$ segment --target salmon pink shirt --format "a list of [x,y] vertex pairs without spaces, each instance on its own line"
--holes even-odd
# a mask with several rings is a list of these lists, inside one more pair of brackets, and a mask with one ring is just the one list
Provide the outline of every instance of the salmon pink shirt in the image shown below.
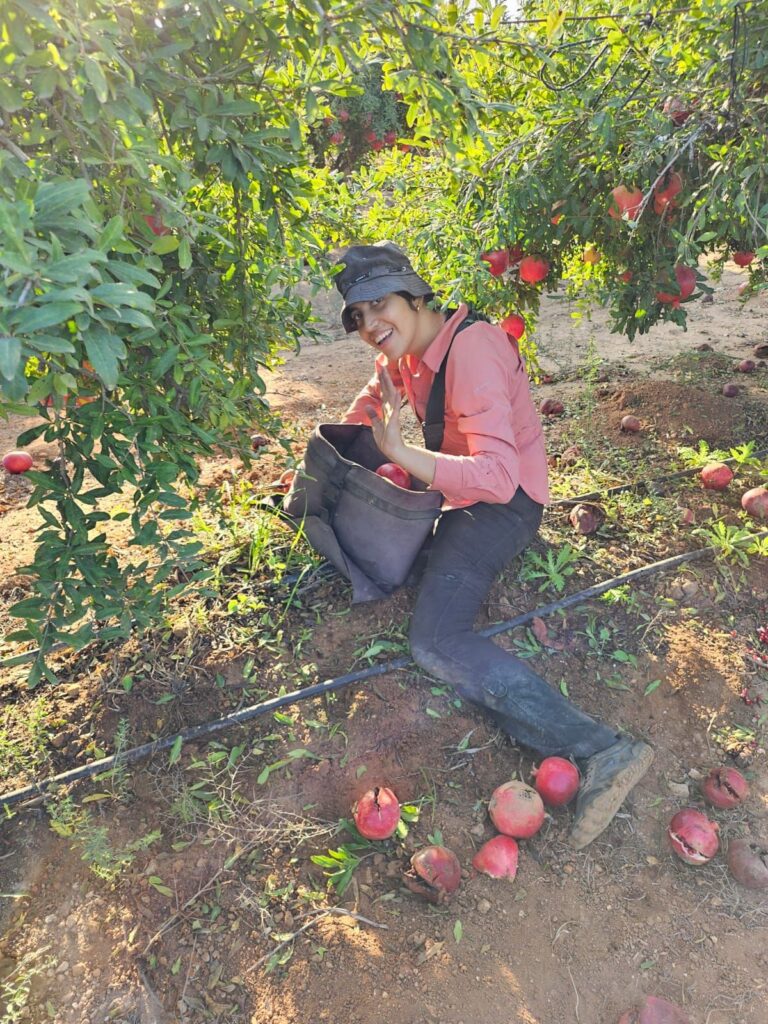
[[[444,494],[444,509],[465,507],[477,502],[508,503],[520,485],[533,500],[545,504],[549,499],[547,464],[542,426],[532,400],[528,377],[515,342],[500,327],[479,320],[457,334],[451,348],[446,372],[445,431],[440,452],[435,453],[437,467],[431,488]],[[433,378],[445,358],[457,327],[467,317],[468,308],[463,303],[442,327],[421,358],[409,354],[391,364],[382,352],[376,359],[377,366],[387,366],[394,383],[423,423]],[[344,422],[371,424],[366,407],[381,407],[379,379],[374,375],[346,412]]]

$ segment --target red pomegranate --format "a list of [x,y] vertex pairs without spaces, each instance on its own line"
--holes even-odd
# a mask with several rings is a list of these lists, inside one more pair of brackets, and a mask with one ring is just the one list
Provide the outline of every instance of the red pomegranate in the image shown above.
[[684,808],[673,816],[668,827],[668,835],[671,847],[678,857],[687,863],[698,866],[708,862],[717,852],[719,845],[717,834],[719,826],[710,820],[701,812],[693,808]]
[[533,769],[534,785],[536,790],[542,798],[545,804],[552,806],[563,806],[570,802],[577,792],[580,784],[580,774],[577,767],[570,761],[564,758],[556,756],[552,756],[544,759],[538,767]]
[[8,473],[16,475],[25,473],[33,466],[33,460],[28,452],[19,450],[9,452],[3,457],[2,464],[4,468]]
[[431,902],[438,904],[445,903],[459,887],[461,879],[461,868],[457,857],[452,851],[442,846],[433,845],[422,848],[411,857],[411,869],[403,875],[404,884],[413,892],[423,896]]
[[742,803],[749,794],[749,786],[743,775],[736,769],[732,767],[718,767],[711,770],[702,784],[702,794],[707,801],[714,806],[723,809],[730,809]]
[[549,262],[542,257],[537,255],[530,255],[522,258],[519,265],[519,274],[522,281],[533,284],[542,282],[548,276],[549,270]]
[[475,869],[496,879],[505,878],[512,880],[516,877],[518,866],[519,848],[515,839],[506,835],[498,835],[487,842],[477,851],[472,860],[472,864]]
[[641,431],[641,421],[635,416],[630,414],[623,417],[620,424],[620,429],[624,432],[635,433]]
[[548,398],[541,403],[540,410],[542,415],[550,416],[561,415],[564,411],[564,406],[562,402],[556,399]]
[[627,1011],[620,1018],[618,1024],[690,1024],[689,1019],[679,1007],[662,998],[648,995],[641,1006]]
[[752,263],[755,257],[755,253],[752,251],[738,251],[733,253],[733,262],[740,267],[745,267]]
[[544,807],[541,796],[531,787],[520,781],[512,780],[501,785],[493,793],[489,802],[489,814],[494,825],[500,833],[517,838],[530,838],[541,828],[545,815]]
[[408,472],[397,464],[389,462],[383,464],[376,469],[375,474],[404,489],[410,489],[412,481],[411,476]]
[[723,463],[708,463],[703,467],[700,473],[700,478],[701,482],[706,489],[720,491],[724,491],[728,487],[732,480],[734,475],[730,467]]
[[500,326],[507,334],[512,336],[515,340],[519,340],[525,332],[526,328],[526,324],[524,318],[518,314],[511,314],[502,321]]
[[400,805],[394,792],[390,788],[376,786],[364,794],[351,809],[355,825],[362,836],[371,840],[383,840],[392,836],[396,830],[400,819]]

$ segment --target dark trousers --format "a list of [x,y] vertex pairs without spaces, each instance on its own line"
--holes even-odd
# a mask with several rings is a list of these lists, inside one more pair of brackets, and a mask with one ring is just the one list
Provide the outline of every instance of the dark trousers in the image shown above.
[[618,733],[579,710],[522,661],[472,630],[476,616],[496,577],[535,537],[544,509],[520,488],[508,504],[477,503],[467,508],[447,511],[441,516],[431,542],[411,621],[410,642],[413,659],[424,671],[452,685],[461,696],[487,709],[499,725],[512,739],[542,755],[586,757],[613,744]]

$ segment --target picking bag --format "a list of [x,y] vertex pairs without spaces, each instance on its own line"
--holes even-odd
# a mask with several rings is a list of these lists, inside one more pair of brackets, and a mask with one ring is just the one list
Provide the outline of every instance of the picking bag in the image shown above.
[[439,492],[425,490],[417,480],[414,484],[419,490],[406,490],[377,475],[374,471],[388,460],[377,447],[370,427],[354,424],[319,424],[310,437],[306,452],[283,504],[284,511],[301,525],[312,547],[325,556],[352,585],[353,604],[384,597],[404,583],[417,554],[432,530],[439,515],[443,497]]

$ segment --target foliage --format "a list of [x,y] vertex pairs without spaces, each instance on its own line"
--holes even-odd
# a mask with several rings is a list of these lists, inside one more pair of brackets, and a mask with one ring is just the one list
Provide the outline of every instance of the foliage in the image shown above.
[[[538,309],[541,293],[566,275],[571,289],[610,306],[615,328],[633,336],[662,319],[685,325],[685,307],[708,287],[700,272],[694,296],[679,303],[672,268],[709,253],[716,272],[736,247],[757,254],[746,270],[752,291],[766,286],[768,27],[764,6],[744,0],[716,0],[651,15],[635,0],[616,13],[603,2],[586,0],[570,11],[536,0],[523,5],[525,22],[512,23],[503,4],[471,0],[425,4],[412,0],[255,0],[114,4],[105,0],[10,0],[0,8],[0,273],[0,411],[44,416],[18,443],[41,437],[59,453],[55,462],[28,475],[43,521],[32,566],[33,593],[13,610],[26,624],[14,636],[41,646],[30,680],[50,677],[44,655],[60,638],[80,647],[102,623],[116,636],[157,620],[167,597],[202,572],[198,549],[185,528],[195,508],[199,457],[224,446],[248,459],[245,426],[278,431],[263,397],[265,375],[279,360],[279,349],[314,331],[303,285],[328,279],[326,253],[336,244],[387,237],[402,243],[447,304],[463,297],[492,314]],[[515,244],[546,257],[551,267],[544,285],[523,284],[515,268],[491,278],[479,252]],[[398,132],[397,142],[370,156],[358,144],[349,159],[329,156],[325,142],[344,109],[355,131]],[[608,216],[611,190],[620,184],[642,188],[643,200],[632,221]],[[129,519],[132,559],[119,559],[109,542],[108,519]],[[674,204],[654,209],[673,172],[683,180]],[[124,493],[125,508],[109,513],[97,503]],[[598,249],[597,264],[581,259],[586,245]]]

